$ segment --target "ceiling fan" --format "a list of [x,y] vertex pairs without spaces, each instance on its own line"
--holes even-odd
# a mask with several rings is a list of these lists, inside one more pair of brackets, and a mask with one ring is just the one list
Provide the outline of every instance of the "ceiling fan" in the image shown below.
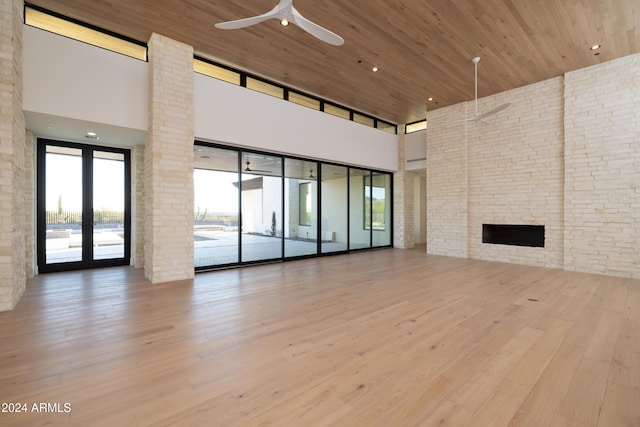
[[480,57],[475,57],[471,60],[475,65],[475,114],[467,118],[467,121],[479,122],[486,125],[490,123],[484,119],[503,110],[511,105],[511,103],[505,103],[485,113],[478,113],[478,78],[477,74],[478,66],[478,62],[480,61]]
[[338,35],[312,22],[301,15],[292,4],[292,0],[280,0],[279,4],[274,7],[271,11],[257,16],[215,24],[215,27],[226,30],[243,28],[254,25],[269,19],[276,19],[280,20],[281,25],[286,26],[290,23],[293,23],[320,40],[335,46],[339,46],[344,43],[344,39]]
[[250,162],[248,159],[246,162],[246,167],[244,170],[244,172],[253,173],[255,172],[260,173],[273,173],[273,171],[267,170],[252,169],[250,166]]

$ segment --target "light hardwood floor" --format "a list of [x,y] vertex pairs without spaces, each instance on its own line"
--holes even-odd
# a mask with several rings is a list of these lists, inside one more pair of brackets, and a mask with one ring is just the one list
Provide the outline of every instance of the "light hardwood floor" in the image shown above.
[[[388,249],[202,274],[192,280],[150,286],[139,269],[123,268],[43,275],[29,282],[27,291],[14,311],[0,313],[0,403],[27,403],[28,413],[0,413],[0,426],[25,425],[127,426],[131,425],[214,426],[508,426],[640,426],[640,281],[522,266],[425,255],[424,251]],[[32,413],[33,403],[59,403],[61,413]]]

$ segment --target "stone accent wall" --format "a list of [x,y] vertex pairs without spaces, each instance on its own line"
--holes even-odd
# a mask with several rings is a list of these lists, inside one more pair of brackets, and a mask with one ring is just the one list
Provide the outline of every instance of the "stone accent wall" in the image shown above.
[[140,268],[144,267],[144,257],[145,203],[145,193],[144,189],[145,171],[144,167],[145,157],[145,146],[137,145],[131,149],[131,175],[132,179],[131,184],[132,203],[131,222],[131,265],[136,268]]
[[564,126],[565,124],[565,268],[569,270],[598,273],[610,275],[640,278],[640,54],[569,73],[566,77]]
[[[414,183],[413,174],[406,171],[405,138],[404,132],[400,132],[398,136],[398,160],[399,170],[394,175],[394,189],[393,200],[394,204],[393,245],[397,248],[406,249],[414,247],[414,206],[413,189]],[[399,129],[404,129],[404,126],[399,126]]]
[[26,285],[25,266],[25,222],[23,193],[25,176],[25,120],[22,109],[22,32],[24,3],[20,0],[0,0],[0,180],[0,253],[0,311],[12,309],[23,293]]
[[[474,102],[468,102],[428,113],[427,150],[427,253],[474,258],[637,278],[640,274],[640,53],[567,74],[563,77],[555,78],[479,100],[479,112],[488,111],[505,102],[513,103],[509,108],[490,118],[489,126],[459,121],[474,113]],[[545,248],[539,248],[486,244],[482,243],[482,223],[545,225]]]
[[427,173],[427,252],[431,254],[466,258],[468,254],[467,234],[468,214],[468,188],[467,175],[468,171],[467,144],[464,122],[462,120],[465,116],[465,104],[460,104],[436,110],[428,113],[428,128],[426,133]]
[[193,229],[194,222],[193,157],[194,130],[193,101],[193,48],[160,35],[153,33],[148,44],[149,52],[149,129],[145,152],[145,228],[144,232],[145,276],[153,283],[186,279],[194,277],[194,252]]
[[[467,128],[468,154],[468,193],[469,211],[468,236],[469,258],[490,260],[554,268],[563,268],[563,120],[563,79],[559,77],[502,93],[480,101],[478,107],[480,112],[488,111],[507,102],[512,104],[505,110],[488,118],[489,126],[469,121]],[[543,248],[488,244],[482,244],[482,224],[520,224],[545,226],[545,244]],[[473,103],[469,103],[468,108],[473,114]]]
[[426,245],[426,227],[427,223],[426,216],[426,197],[427,193],[426,188],[426,176],[423,176],[414,172],[413,177],[414,187],[413,191],[414,197],[414,218],[413,222],[414,226],[414,245]]

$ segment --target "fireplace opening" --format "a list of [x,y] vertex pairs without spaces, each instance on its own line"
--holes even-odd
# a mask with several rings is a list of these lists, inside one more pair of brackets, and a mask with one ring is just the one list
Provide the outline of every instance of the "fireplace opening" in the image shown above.
[[519,225],[497,224],[483,224],[482,239],[482,243],[535,247],[544,247],[545,237],[545,225]]

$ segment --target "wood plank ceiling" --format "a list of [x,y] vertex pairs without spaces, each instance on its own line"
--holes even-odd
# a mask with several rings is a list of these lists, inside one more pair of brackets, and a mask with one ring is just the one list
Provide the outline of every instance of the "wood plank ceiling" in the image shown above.
[[[478,96],[482,97],[558,76],[570,71],[640,52],[640,0],[294,0],[293,4],[304,17],[344,37],[344,45],[337,47],[323,43],[293,25],[283,27],[273,19],[248,28],[228,31],[215,28],[214,23],[259,15],[276,6],[278,0],[255,0],[248,2],[213,0],[30,0],[32,4],[141,41],[147,41],[153,31],[193,46],[197,54],[395,123],[407,123],[425,118],[427,98],[433,97],[429,110],[473,99],[474,93],[472,57],[480,55]],[[589,49],[595,43],[603,46],[597,52]],[[380,69],[375,73],[370,70],[374,65]]]

